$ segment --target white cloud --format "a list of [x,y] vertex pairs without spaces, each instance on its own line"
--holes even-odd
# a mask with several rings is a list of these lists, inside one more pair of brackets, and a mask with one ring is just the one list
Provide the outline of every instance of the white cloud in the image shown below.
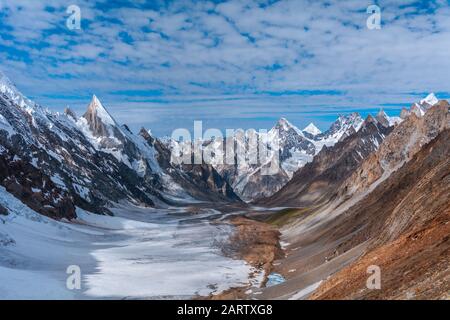
[[[450,37],[450,11],[446,1],[429,1],[428,9],[415,6],[412,0],[389,0],[379,1],[382,11],[382,29],[371,31],[366,28],[366,1],[353,0],[347,1],[329,0],[326,5],[319,1],[306,0],[280,1],[264,7],[252,1],[239,0],[216,4],[209,2],[176,2],[158,9],[135,5],[127,7],[113,7],[110,2],[77,1],[82,13],[83,30],[76,32],[66,30],[65,25],[67,2],[57,0],[35,1],[2,1],[3,14],[0,44],[3,48],[0,57],[2,68],[26,93],[53,106],[69,103],[63,99],[49,99],[48,95],[60,96],[87,95],[94,92],[123,107],[131,97],[112,95],[115,90],[142,92],[149,90],[161,90],[165,96],[176,97],[219,95],[226,102],[230,94],[247,96],[252,99],[240,99],[241,110],[258,105],[266,106],[266,98],[253,92],[272,91],[320,90],[343,90],[347,95],[315,97],[325,104],[343,106],[357,101],[361,107],[395,101],[408,102],[408,92],[448,91],[448,81]],[[300,108],[314,105],[313,100],[302,97],[291,98]],[[219,109],[217,100],[205,99],[205,105]],[[149,100],[144,93],[131,99]],[[277,98],[271,97],[270,107],[276,107]],[[225,106],[221,106],[224,118],[230,111]]]

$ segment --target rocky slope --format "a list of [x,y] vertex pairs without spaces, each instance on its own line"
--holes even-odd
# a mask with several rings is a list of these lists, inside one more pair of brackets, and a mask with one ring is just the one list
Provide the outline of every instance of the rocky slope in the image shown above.
[[[439,101],[418,118],[413,111],[381,142],[379,147],[365,158],[341,184],[335,187],[334,198],[324,197],[321,206],[311,205],[278,213],[267,221],[282,226],[282,239],[288,243],[286,250],[287,258],[277,263],[275,271],[283,274],[288,280],[279,286],[265,290],[261,297],[305,298],[313,292],[312,299],[402,299],[425,298],[429,299],[448,298],[449,282],[449,239],[450,201],[449,197],[450,185],[449,141],[450,133],[449,110],[447,101]],[[366,288],[366,281],[370,275],[366,269],[373,264],[381,268],[381,290],[375,290]],[[303,198],[301,204],[306,204]]]
[[392,127],[386,126],[371,116],[368,116],[366,120],[361,124],[359,130],[343,135],[343,139],[333,146],[329,147],[325,145],[321,151],[315,156],[312,162],[307,164],[294,174],[293,178],[278,192],[272,196],[257,203],[259,204],[273,206],[288,206],[301,207],[315,205],[331,200],[336,197],[336,188],[345,181],[362,161],[377,149],[386,136],[390,133]]
[[66,218],[70,219],[76,217],[73,199],[68,192],[57,185],[52,181],[51,177],[43,173],[31,164],[24,161],[16,155],[11,153],[11,149],[8,150],[4,149],[0,154],[0,185],[4,186],[7,191],[24,202],[31,208],[41,214],[54,218]]
[[399,125],[392,132],[386,139],[380,147],[379,151],[370,155],[366,161],[345,181],[340,192],[342,196],[352,195],[366,191],[375,183],[379,183],[406,162],[427,143],[433,139],[441,132],[450,125],[449,106],[448,101],[441,101],[430,107],[424,115],[419,117],[413,112]]
[[[195,195],[191,194],[176,183],[171,176],[173,170],[163,170],[158,163],[157,152],[143,137],[132,134],[126,126],[119,126],[96,97],[94,96],[83,117],[77,118],[74,112],[69,109],[63,114],[53,113],[31,101],[21,94],[6,76],[0,74],[0,159],[4,169],[0,177],[0,184],[37,211],[53,217],[73,218],[75,206],[94,212],[107,213],[109,204],[124,201],[140,205],[149,206],[172,204],[178,201],[192,201],[196,199],[192,196],[207,194],[209,200],[232,201],[237,199],[232,192],[226,193],[222,189],[230,191],[226,183],[211,180],[210,176],[203,174],[185,179],[193,178],[192,184],[196,186]],[[199,187],[201,182],[212,187],[216,182],[218,187],[207,190]]]
[[[346,137],[358,131],[361,127],[363,121],[357,112],[346,116],[341,116],[331,125],[330,129],[323,133],[312,124],[308,125],[304,130],[300,130],[282,117],[272,129],[265,133],[252,130],[245,131],[239,129],[234,135],[223,140],[203,141],[201,146],[204,150],[210,148],[217,157],[211,163],[224,180],[228,182],[240,198],[248,202],[269,197],[282,188],[292,177],[296,171],[312,161],[314,157],[324,146],[331,147]],[[185,142],[181,143],[172,140],[168,145],[171,151],[183,149]],[[267,153],[262,158],[259,152],[259,142],[267,146]],[[231,155],[227,155],[227,145],[231,146],[233,151]],[[220,160],[229,158],[234,159],[232,164]],[[276,166],[276,170],[270,169]]]
[[[369,242],[367,251],[355,262],[340,271],[324,282],[311,298],[319,299],[432,299],[449,298],[448,293],[450,289],[450,274],[448,268],[450,264],[450,200],[448,196],[450,191],[450,130],[446,129],[426,145],[403,166],[374,189],[366,198],[344,213],[343,217],[335,227],[335,235],[341,233],[351,225],[358,231],[346,241],[340,244],[336,250],[343,253],[365,241]],[[371,290],[366,287],[367,269],[371,264],[381,267],[381,290]]]

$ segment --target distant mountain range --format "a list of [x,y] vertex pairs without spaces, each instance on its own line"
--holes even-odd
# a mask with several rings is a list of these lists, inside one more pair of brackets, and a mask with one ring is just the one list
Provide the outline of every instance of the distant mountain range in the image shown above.
[[[74,205],[96,212],[107,212],[111,202],[126,201],[142,205],[163,206],[192,201],[255,201],[272,196],[289,182],[293,184],[297,179],[295,173],[307,164],[329,152],[330,148],[349,137],[368,142],[358,149],[355,164],[375,150],[394,125],[402,122],[401,118],[388,116],[382,110],[374,118],[370,116],[364,121],[357,113],[341,116],[323,133],[312,123],[301,130],[282,117],[269,132],[262,137],[270,146],[276,138],[280,153],[271,155],[279,157],[280,170],[276,174],[266,175],[262,173],[263,164],[249,164],[248,158],[231,164],[218,163],[195,165],[177,165],[170,161],[171,152],[182,147],[177,141],[156,138],[151,135],[150,131],[143,128],[138,134],[133,134],[126,125],[119,125],[95,95],[83,116],[79,117],[68,107],[63,114],[51,112],[24,97],[3,73],[0,80],[0,126],[2,151],[1,156],[5,166],[9,168],[2,178],[1,184],[16,195],[21,197],[34,208],[47,215],[58,217],[62,215],[74,217]],[[437,101],[432,94],[408,110],[401,111],[405,118],[409,113],[422,114]],[[28,183],[17,183],[22,177],[12,169],[13,165],[26,168],[34,178]],[[226,139],[213,150],[218,154],[225,154]],[[241,132],[245,137],[244,142],[248,144],[249,134],[262,135],[257,132]],[[202,141],[204,147],[212,141]]]
[[66,109],[64,114],[54,113],[24,97],[6,76],[0,75],[0,165],[2,169],[0,175],[0,184],[36,211],[54,218],[75,218],[75,206],[97,213],[107,213],[109,204],[123,201],[146,206],[164,206],[196,201],[240,201],[231,188],[211,166],[201,165],[194,170],[180,171],[170,165],[167,158],[170,153],[163,144],[153,137],[144,129],[137,135],[133,134],[126,125],[119,126],[95,95],[83,117],[77,117],[72,110]]
[[[238,196],[246,202],[250,202],[271,196],[285,185],[293,176],[295,172],[313,160],[316,155],[325,147],[329,148],[345,138],[358,132],[365,122],[357,112],[352,114],[339,116],[329,129],[323,133],[312,123],[302,130],[293,125],[286,118],[281,118],[267,134],[260,133],[255,131],[239,132],[233,138],[229,137],[223,141],[203,141],[204,146],[215,145],[215,154],[226,155],[225,148],[228,139],[234,139],[238,143],[237,135],[245,135],[245,141],[248,145],[252,134],[264,141],[269,145],[276,145],[279,150],[278,154],[273,152],[272,157],[278,156],[280,169],[278,173],[269,175],[263,173],[263,169],[267,163],[249,164],[248,158],[241,161],[236,160],[232,165],[220,162],[212,165],[232,187]],[[390,117],[381,109],[374,120],[370,115],[366,121],[376,123],[380,131],[389,131],[386,129],[403,121],[398,117]],[[176,141],[170,141],[167,145],[173,150],[183,149]]]
[[[323,133],[312,123],[301,130],[282,117],[269,132],[241,131],[227,138],[190,142],[156,138],[144,127],[136,135],[125,125],[119,125],[95,95],[81,118],[69,109],[61,114],[52,112],[23,96],[7,77],[0,73],[0,186],[31,209],[43,215],[56,219],[75,219],[77,207],[98,214],[111,214],[110,208],[119,203],[160,208],[191,205],[206,202],[219,206],[225,204],[247,209],[264,221],[280,228],[288,257],[273,268],[285,276],[286,282],[253,298],[280,298],[300,297],[307,288],[315,299],[336,298],[343,299],[448,298],[448,283],[450,216],[450,104],[431,95],[401,111],[400,117],[390,117],[383,111],[363,119],[356,113],[341,116]],[[255,137],[280,148],[268,149],[268,157],[264,163],[248,162],[259,147],[248,153],[233,154],[232,164],[218,161],[227,154],[227,144],[245,151]],[[173,163],[172,155],[189,147],[194,147],[193,143],[212,154],[211,164]],[[372,265],[381,266],[383,274],[383,291],[371,290],[366,287],[367,268]],[[279,159],[279,170],[274,174],[266,175],[264,170],[274,158]],[[0,215],[8,215],[8,207],[0,203]],[[269,214],[258,214],[260,208],[273,208]]]
[[[285,249],[289,258],[283,261],[275,270],[287,276],[286,282],[277,288],[275,296],[270,290],[261,298],[269,298],[295,295],[291,288],[305,288],[314,287],[311,299],[448,299],[449,285],[448,271],[450,242],[448,236],[450,232],[450,122],[449,103],[431,96],[413,105],[402,113],[402,119],[393,127],[380,112],[376,118],[369,116],[358,131],[342,139],[332,147],[323,148],[312,161],[296,172],[291,180],[272,196],[258,201],[258,206],[287,208],[269,217],[267,221],[282,228],[285,242],[289,244]],[[370,268],[381,269],[381,290],[373,290],[366,285]]]

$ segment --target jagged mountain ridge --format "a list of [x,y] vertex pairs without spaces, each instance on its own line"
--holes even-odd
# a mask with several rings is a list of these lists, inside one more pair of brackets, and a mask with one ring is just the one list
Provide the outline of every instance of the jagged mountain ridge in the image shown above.
[[313,161],[307,164],[294,174],[294,176],[282,189],[269,198],[264,199],[256,203],[273,206],[290,206],[299,207],[319,204],[326,199],[332,199],[336,188],[345,178],[349,176],[360,162],[366,157],[376,150],[383,140],[390,132],[392,128],[384,126],[370,115],[359,126],[358,131],[347,135],[343,135],[343,138],[334,145],[330,147],[324,146],[318,154],[314,157]]
[[[358,188],[360,193],[367,190],[372,183],[382,177],[383,172],[387,171],[384,177],[393,170],[399,167],[423,145],[435,137],[446,126],[448,114],[445,101],[435,102],[435,106],[429,106],[424,116],[417,117],[411,110],[403,120],[388,117],[382,109],[374,118],[370,114],[361,126],[366,127],[370,122],[377,130],[365,130],[344,135],[342,141],[329,149],[326,149],[315,157],[312,163],[307,165],[296,173],[291,181],[278,192],[271,197],[262,200],[261,203],[268,205],[280,206],[284,205],[297,206],[305,206],[330,201],[334,198],[340,198],[345,199],[354,195]],[[375,158],[381,154],[383,159]],[[328,189],[332,194],[323,192]],[[404,154],[403,146],[407,146]],[[387,170],[382,167],[388,165]],[[380,152],[373,152],[380,149]]]
[[[300,208],[280,211],[269,219],[282,226],[285,241],[289,244],[286,249],[289,258],[281,261],[279,269],[274,270],[286,276],[286,281],[276,291],[275,296],[290,297],[314,284],[312,299],[448,299],[449,231],[450,214],[449,207],[449,159],[450,109],[447,101],[439,101],[428,109],[420,118],[413,111],[385,137],[378,148],[367,156],[337,184],[323,197],[314,197],[320,201],[315,202],[304,197],[314,191],[322,195],[330,182],[304,193],[289,198],[290,193],[294,193],[295,188],[283,189],[273,197],[276,201],[270,205]],[[382,290],[369,290],[366,285],[369,266],[380,266],[382,274]],[[261,295],[265,299],[274,297],[274,292],[269,289]],[[339,148],[350,138],[346,138],[331,149]],[[320,181],[313,175],[313,182]],[[373,116],[371,120],[381,124]]]
[[[365,241],[369,242],[368,248],[358,260],[333,275],[323,283],[313,295],[312,299],[448,299],[449,281],[448,270],[450,245],[448,236],[450,231],[450,200],[448,196],[450,183],[450,130],[446,128],[426,144],[403,166],[378,185],[370,194],[335,220],[332,226],[334,239],[348,234],[349,226],[358,231],[336,248],[336,252],[343,254]],[[378,265],[382,271],[382,290],[369,290],[366,285],[367,269],[371,265]]]
[[[62,216],[57,208],[62,200],[71,202],[72,204],[93,212],[108,212],[107,208],[112,202],[127,201],[140,205],[149,206],[172,204],[178,201],[191,201],[195,200],[189,193],[174,182],[169,172],[162,170],[158,163],[155,149],[147,144],[143,137],[133,135],[125,126],[120,128],[95,96],[83,117],[77,119],[75,113],[69,110],[65,114],[53,113],[36,104],[23,96],[5,76],[1,74],[0,119],[0,133],[3,164],[10,168],[14,168],[13,161],[21,160],[24,165],[31,164],[34,169],[26,169],[30,171],[38,171],[33,174],[37,178],[39,171],[43,175],[29,188],[17,188],[15,195],[21,199],[36,198],[45,193],[48,179],[53,182],[54,195],[51,203],[50,196],[39,202],[42,208],[38,208],[33,201],[33,209],[53,217],[74,218],[74,210],[67,210],[67,214]],[[198,188],[195,193],[200,196],[207,194],[207,198],[222,201],[237,200],[228,198],[226,193],[214,195],[214,191]],[[10,180],[19,181],[20,173],[10,170],[0,183],[5,186]],[[193,184],[199,183],[204,176],[200,176]],[[218,193],[223,191],[217,187]]]
[[[121,198],[155,206],[155,202],[170,203],[178,197],[185,198],[193,197],[205,200],[217,199],[238,201],[239,196],[248,202],[271,196],[285,186],[297,170],[309,163],[324,148],[329,148],[351,136],[355,135],[363,125],[363,121],[357,113],[339,117],[328,130],[322,133],[312,123],[302,131],[283,118],[262,138],[266,140],[275,140],[280,147],[279,156],[281,163],[281,169],[277,174],[269,175],[262,174],[264,164],[242,164],[238,161],[233,165],[212,164],[175,166],[168,162],[172,149],[149,134],[133,135],[127,126],[119,126],[95,95],[85,114],[79,118],[68,108],[64,115],[53,114],[23,97],[7,78],[3,76],[2,89],[11,102],[18,103],[20,108],[35,116],[31,121],[43,122],[44,127],[51,128],[66,141],[82,148],[77,154],[100,152],[110,154],[109,161],[115,162],[115,168],[123,174],[113,175],[124,179],[134,191]],[[74,187],[75,198],[83,198],[84,202],[96,199],[90,209],[98,205],[105,206],[110,195],[95,196],[83,182]],[[382,127],[388,128],[402,121],[388,116],[381,110],[374,120]],[[15,121],[13,126],[2,116],[3,129],[13,133],[16,127],[20,128],[20,121]],[[110,178],[114,180],[111,175],[102,175],[101,184]],[[123,190],[113,197],[113,201],[118,201]],[[21,130],[25,138],[32,130]],[[106,170],[112,163],[104,163],[102,170]],[[52,155],[57,155],[61,150],[54,151],[50,148]],[[125,187],[115,181],[120,190]],[[203,142],[204,146],[216,142]],[[29,142],[36,138],[31,134]],[[74,175],[69,175],[70,179],[77,179]],[[74,136],[77,141],[70,141]],[[424,101],[432,101],[427,97]],[[254,136],[260,134],[253,131]]]
[[[264,198],[269,197],[282,188],[292,177],[295,172],[313,160],[314,156],[325,146],[331,147],[344,138],[357,132],[361,127],[363,120],[357,112],[347,115],[338,117],[328,130],[323,133],[312,124],[301,130],[292,124],[287,119],[281,118],[268,133],[260,133],[253,130],[244,131],[239,129],[234,136],[222,140],[206,141],[201,142],[203,147],[213,148],[215,154],[219,155],[218,159],[226,159],[226,143],[231,143],[236,151],[234,164],[225,164],[221,162],[212,162],[213,166],[225,180],[227,180],[237,194],[244,200],[249,202]],[[249,150],[249,146],[256,138],[268,144],[271,150],[279,150],[278,154],[272,152],[268,160],[259,162],[255,164],[250,162],[249,158],[258,159],[258,149],[254,149],[252,154],[238,154],[237,150]],[[166,144],[171,150],[177,152],[185,147],[186,142],[179,143],[170,139]],[[270,163],[279,163],[279,170],[271,175],[264,174],[264,169],[268,167]],[[271,161],[276,155],[280,161]]]
[[375,183],[379,183],[404,164],[427,143],[433,139],[446,128],[450,126],[449,106],[447,101],[438,101],[434,105],[429,107],[425,113],[421,116],[417,116],[413,111],[409,115],[400,125],[396,126],[392,133],[388,136],[381,146],[378,152],[370,155],[358,169],[348,179],[344,184],[340,192],[342,196],[365,192]]

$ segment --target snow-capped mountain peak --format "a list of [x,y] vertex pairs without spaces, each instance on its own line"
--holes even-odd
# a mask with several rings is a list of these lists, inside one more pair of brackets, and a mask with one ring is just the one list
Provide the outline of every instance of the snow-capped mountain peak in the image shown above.
[[[124,141],[125,137],[123,131],[97,97],[94,94],[86,112],[80,120],[78,121],[80,125],[87,125],[92,135],[97,138],[113,138],[116,142],[112,144],[120,144]],[[108,141],[107,145],[112,145],[110,140],[106,140]]]
[[6,94],[14,92],[17,94],[20,94],[15,86],[7,76],[5,75],[0,71],[0,92],[4,94]]
[[439,102],[438,98],[436,97],[434,93],[430,93],[426,98],[421,100],[420,103],[421,105],[426,103],[427,104],[431,106],[433,106]]
[[384,110],[382,109],[380,109],[377,115],[377,117],[384,118],[386,118],[387,120],[388,116]]
[[355,112],[347,115],[340,115],[334,123],[330,127],[327,131],[313,136],[314,144],[316,148],[316,154],[325,146],[330,147],[334,145],[343,138],[355,132],[359,131],[364,121],[358,113]]
[[439,100],[437,98],[434,94],[435,93],[430,93],[427,97],[421,100],[417,103],[414,103],[412,107],[411,108],[411,112],[415,113],[416,115],[420,117],[424,115],[428,109],[437,104],[438,104]]
[[101,119],[104,124],[109,125],[116,125],[116,123],[112,117],[97,97],[96,95],[93,95],[90,105],[88,107],[88,112],[96,113],[94,114],[100,119]]
[[15,103],[22,107],[22,108],[29,107],[32,109],[35,107],[35,104],[33,103],[22,94],[16,87],[9,78],[0,71],[0,93],[5,95]]
[[309,133],[314,136],[315,135],[317,135],[321,133],[320,129],[319,129],[312,123],[311,122],[308,126],[303,129],[303,131]]
[[364,121],[359,114],[355,112],[348,115],[342,115],[332,124],[330,128],[327,132],[330,135],[334,135],[338,137],[338,141],[342,135],[350,129],[352,128],[356,131],[360,131],[359,130]]
[[303,136],[303,134],[300,129],[299,129],[294,125],[287,120],[287,119],[283,117],[281,118],[280,118],[276,124],[272,129],[273,132],[275,130],[279,132],[279,134],[283,135],[283,133],[286,133],[292,130],[293,131],[297,133],[298,135]]
[[294,126],[285,118],[283,117],[279,119],[275,126],[279,128],[283,128],[286,132],[287,131]]
[[380,109],[376,116],[376,120],[382,125],[386,127],[389,127],[390,125],[390,120],[389,116],[385,113],[383,109]]
[[3,94],[6,90],[11,89],[15,89],[15,87],[9,79],[0,71],[0,90]]

